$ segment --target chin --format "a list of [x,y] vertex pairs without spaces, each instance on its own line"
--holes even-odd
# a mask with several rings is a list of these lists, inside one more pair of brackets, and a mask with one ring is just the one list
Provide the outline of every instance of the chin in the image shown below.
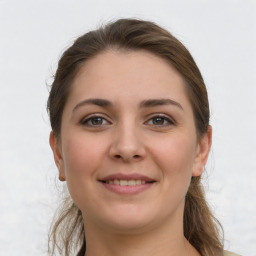
[[155,219],[152,210],[151,211],[147,211],[144,209],[142,209],[139,207],[123,206],[110,212],[105,212],[103,221],[105,222],[106,226],[108,226],[114,230],[121,233],[134,233],[143,231],[145,229],[153,224]]

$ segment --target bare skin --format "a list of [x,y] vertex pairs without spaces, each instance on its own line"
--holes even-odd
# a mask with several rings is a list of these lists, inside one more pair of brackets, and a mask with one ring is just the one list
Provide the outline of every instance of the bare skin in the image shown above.
[[86,236],[86,256],[148,256],[152,255],[165,256],[196,256],[200,255],[185,238],[183,232],[183,218],[185,197],[192,176],[200,176],[206,163],[211,144],[211,128],[198,142],[192,108],[187,96],[183,79],[179,73],[163,59],[145,51],[132,51],[124,52],[109,50],[86,62],[77,75],[63,113],[60,142],[51,133],[50,142],[59,171],[60,179],[66,180],[72,198],[83,214]]

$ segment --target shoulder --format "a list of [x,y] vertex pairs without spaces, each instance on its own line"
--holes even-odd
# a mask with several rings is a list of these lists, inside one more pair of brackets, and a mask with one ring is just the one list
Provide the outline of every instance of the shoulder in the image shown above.
[[241,255],[233,253],[234,252],[224,251],[224,254],[222,255],[227,256],[241,256]]

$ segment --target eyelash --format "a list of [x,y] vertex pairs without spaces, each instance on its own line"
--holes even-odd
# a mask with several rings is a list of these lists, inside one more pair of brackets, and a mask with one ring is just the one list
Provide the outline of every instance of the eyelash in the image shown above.
[[[169,117],[166,117],[168,116],[158,114],[158,115],[153,116],[144,123],[151,125],[152,126],[160,127],[159,128],[168,126],[175,125],[175,124],[174,120]],[[164,124],[153,124],[155,123],[149,124],[150,120],[151,121],[153,122],[154,118],[156,120],[157,118],[162,119],[160,120],[164,122]]]
[[[83,119],[82,118],[81,124],[85,126],[92,127],[100,127],[104,125],[106,125],[106,123],[111,124],[107,119],[100,115],[95,115],[87,117]],[[102,124],[93,124],[92,122],[96,120],[97,119],[101,119],[103,123],[104,122],[105,122],[104,124],[100,123]],[[91,122],[90,124],[88,123]]]
[[[158,114],[154,116],[151,116],[144,124],[152,126],[159,128],[175,125],[175,121],[169,117],[168,117],[164,115]],[[99,128],[105,125],[111,124],[111,122],[101,115],[91,115],[81,120],[81,125],[89,127],[99,127]],[[152,123],[157,119],[159,119],[164,123],[156,124]],[[93,124],[93,121],[98,121],[95,119],[100,119],[101,123],[99,124]]]

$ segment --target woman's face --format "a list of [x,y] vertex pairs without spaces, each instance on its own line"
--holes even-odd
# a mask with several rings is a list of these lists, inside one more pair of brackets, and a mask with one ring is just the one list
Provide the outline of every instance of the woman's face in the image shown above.
[[198,143],[192,109],[185,91],[185,84],[180,74],[163,59],[145,51],[119,51],[109,50],[97,56],[86,62],[77,75],[73,83],[71,92],[63,112],[60,140],[57,144],[55,137],[51,134],[50,141],[61,177],[66,180],[72,198],[83,214],[85,225],[99,226],[116,230],[135,230],[176,223],[183,220],[184,199],[192,176],[197,176],[201,174],[210,148],[210,131]]

